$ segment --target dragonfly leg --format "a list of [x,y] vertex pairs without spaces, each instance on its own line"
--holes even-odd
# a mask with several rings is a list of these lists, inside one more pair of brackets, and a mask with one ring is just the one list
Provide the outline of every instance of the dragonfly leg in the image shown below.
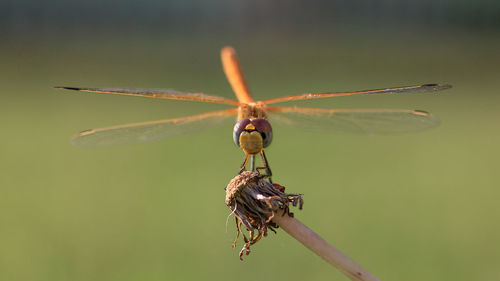
[[271,177],[272,175],[271,168],[270,170],[269,164],[265,155],[264,151],[263,149],[260,153],[264,167],[258,167],[255,169],[260,170],[265,170],[265,177],[268,177],[270,183],[272,183]]
[[248,154],[247,153],[244,161],[242,165],[241,166],[240,170],[238,174],[240,174],[244,171],[246,170],[246,165],[248,161],[250,155]]
[[251,155],[250,158],[250,169],[253,173],[256,169],[255,168],[255,155]]

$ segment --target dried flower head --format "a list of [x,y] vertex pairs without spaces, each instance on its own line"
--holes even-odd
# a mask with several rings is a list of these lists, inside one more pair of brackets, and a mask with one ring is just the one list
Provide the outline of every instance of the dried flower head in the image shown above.
[[[245,171],[231,180],[226,189],[226,198],[225,202],[234,214],[236,223],[237,233],[233,246],[235,248],[240,233],[243,236],[245,243],[239,255],[241,261],[243,254],[248,255],[250,252],[250,246],[259,241],[262,237],[267,235],[267,229],[276,232],[274,229],[279,227],[272,220],[276,213],[280,212],[293,218],[293,214],[289,210],[289,205],[298,206],[302,210],[303,203],[302,194],[290,194],[284,192],[284,187],[278,184],[272,184],[264,179],[264,176],[257,172]],[[247,237],[241,228],[243,224],[249,232],[249,237]]]

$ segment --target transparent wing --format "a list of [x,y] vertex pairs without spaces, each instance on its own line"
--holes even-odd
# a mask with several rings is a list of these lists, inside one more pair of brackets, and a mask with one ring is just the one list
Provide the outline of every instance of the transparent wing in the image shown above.
[[123,95],[136,96],[155,98],[163,99],[167,99],[202,102],[215,103],[234,105],[239,105],[239,102],[234,100],[221,97],[208,95],[203,93],[183,92],[175,90],[169,89],[134,89],[112,88],[81,88],[73,87],[57,86],[53,88],[59,89],[63,89],[74,90],[83,92],[98,93],[102,93]]
[[356,133],[371,134],[390,134],[419,131],[439,125],[439,120],[431,114],[424,111],[414,110],[380,109],[332,109],[314,108],[292,107],[268,107],[272,121],[278,122],[293,126],[302,127],[309,129],[327,131],[344,131]]
[[229,109],[211,112],[179,118],[128,124],[104,128],[87,130],[78,134],[71,139],[70,143],[77,146],[86,146],[90,147],[115,145],[154,141],[163,139],[185,133],[198,131],[222,122],[237,113],[237,108]]
[[409,86],[390,88],[372,90],[368,90],[351,92],[343,92],[321,93],[307,93],[299,95],[280,97],[267,100],[263,101],[263,103],[268,104],[272,104],[282,102],[302,100],[316,99],[323,98],[328,98],[342,96],[346,96],[362,94],[384,94],[407,93],[413,93],[432,92],[439,91],[451,88],[451,85],[445,84],[424,84],[426,85]]

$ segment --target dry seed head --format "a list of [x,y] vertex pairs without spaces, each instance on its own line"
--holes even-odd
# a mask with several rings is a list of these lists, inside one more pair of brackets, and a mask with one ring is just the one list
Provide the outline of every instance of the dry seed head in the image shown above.
[[[271,221],[278,211],[284,211],[284,215],[293,216],[289,211],[289,205],[297,206],[302,209],[303,202],[301,194],[291,194],[285,193],[282,186],[276,185],[276,186],[265,180],[261,174],[256,172],[245,171],[231,180],[226,189],[226,198],[225,202],[234,214],[236,218],[237,235],[236,240],[238,239],[239,234],[242,234],[245,241],[245,245],[240,253],[240,260],[243,254],[249,255],[249,247],[258,241],[262,236],[266,236],[268,228],[274,231],[278,226]],[[241,228],[242,224],[250,233],[249,239],[246,237]],[[235,240],[233,247],[237,244]],[[257,231],[256,236],[254,231]]]

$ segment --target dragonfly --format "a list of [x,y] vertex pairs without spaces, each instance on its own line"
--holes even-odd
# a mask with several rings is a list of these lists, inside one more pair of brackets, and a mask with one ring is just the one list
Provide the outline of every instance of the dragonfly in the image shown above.
[[[185,92],[169,89],[90,88],[59,86],[53,88],[92,93],[100,93],[163,99],[222,104],[233,106],[231,108],[182,117],[153,121],[141,122],[82,131],[71,139],[71,144],[79,146],[103,146],[160,140],[176,135],[205,128],[232,117],[237,117],[233,130],[233,142],[245,152],[245,158],[239,172],[245,171],[250,158],[250,171],[262,171],[270,180],[272,173],[264,151],[272,142],[273,134],[270,120],[280,121],[295,126],[316,127],[322,130],[340,130],[372,134],[379,134],[418,131],[436,126],[440,122],[432,114],[421,110],[393,109],[343,109],[315,108],[292,106],[276,106],[277,103],[357,95],[388,94],[409,94],[441,91],[452,87],[447,84],[429,84],[347,92],[306,93],[257,101],[251,95],[238,58],[234,48],[227,46],[221,49],[221,57],[224,73],[237,99],[233,99],[196,92]],[[262,167],[256,167],[255,158],[259,154],[261,158]]]

